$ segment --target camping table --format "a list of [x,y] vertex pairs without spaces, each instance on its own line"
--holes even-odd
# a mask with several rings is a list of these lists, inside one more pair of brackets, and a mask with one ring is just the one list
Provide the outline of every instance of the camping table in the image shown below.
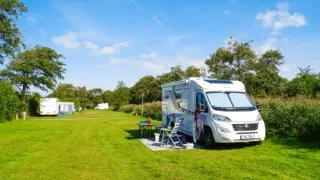
[[142,129],[145,127],[149,128],[148,129],[148,133],[149,137],[151,137],[152,131],[152,127],[155,126],[157,128],[158,125],[154,123],[153,122],[149,124],[146,122],[145,122],[136,123],[139,125],[139,129],[140,139],[142,139]]

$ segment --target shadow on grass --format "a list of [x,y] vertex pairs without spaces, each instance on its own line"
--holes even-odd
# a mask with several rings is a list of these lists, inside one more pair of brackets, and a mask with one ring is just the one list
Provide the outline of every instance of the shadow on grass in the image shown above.
[[[129,136],[124,137],[129,140],[133,140],[136,139],[136,140],[140,138],[139,129],[131,129],[129,130],[125,130],[128,134],[129,132]],[[154,137],[154,133],[158,132],[156,131],[158,130],[152,129],[152,130],[149,135],[147,130],[146,130],[142,133],[144,133],[142,137]]]

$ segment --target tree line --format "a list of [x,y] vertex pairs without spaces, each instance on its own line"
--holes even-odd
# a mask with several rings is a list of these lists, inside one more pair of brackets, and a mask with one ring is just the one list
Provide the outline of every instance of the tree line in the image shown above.
[[178,66],[172,67],[169,72],[163,74],[155,77],[150,75],[142,77],[133,87],[127,87],[123,81],[119,81],[115,89],[113,90],[104,90],[100,88],[87,89],[86,87],[77,87],[72,84],[66,84],[64,83],[58,84],[56,89],[48,96],[51,97],[55,97],[62,101],[70,101],[75,102],[77,110],[80,106],[83,109],[93,109],[97,104],[102,103],[108,103],[113,106],[114,109],[118,109],[123,105],[131,103],[133,104],[137,104],[141,103],[143,97],[145,102],[157,101],[161,100],[161,84],[182,79],[186,77],[200,77],[200,69],[193,66],[189,66],[184,70],[179,64]]

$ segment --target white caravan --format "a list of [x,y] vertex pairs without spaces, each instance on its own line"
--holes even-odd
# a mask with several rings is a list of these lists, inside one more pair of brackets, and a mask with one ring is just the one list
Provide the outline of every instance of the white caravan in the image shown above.
[[59,100],[56,98],[41,98],[40,101],[40,115],[58,115],[59,113]]
[[[255,105],[246,92],[244,84],[240,81],[211,79],[200,77],[194,77],[190,78],[187,78],[180,81],[172,82],[162,85],[162,124],[171,127],[177,117],[183,117],[178,131],[186,135],[193,137],[195,143],[197,142],[202,139],[206,146],[212,146],[217,143],[253,142],[260,144],[265,138],[265,125],[260,113],[260,106]],[[203,121],[202,132],[198,139],[196,136],[195,127],[195,116],[198,112],[202,117]]]
[[102,104],[98,104],[95,108],[97,110],[104,110],[108,109],[108,103],[100,103]]

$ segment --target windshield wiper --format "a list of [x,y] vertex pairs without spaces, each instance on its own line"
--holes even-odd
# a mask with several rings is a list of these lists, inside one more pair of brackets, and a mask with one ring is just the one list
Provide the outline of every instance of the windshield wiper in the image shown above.
[[236,107],[237,110],[243,110],[252,109],[254,107]]
[[252,107],[217,107],[213,106],[214,109],[225,110],[250,110],[254,108]]
[[212,107],[217,109],[221,109],[224,110],[222,109],[229,110],[233,110],[237,108],[231,107]]

